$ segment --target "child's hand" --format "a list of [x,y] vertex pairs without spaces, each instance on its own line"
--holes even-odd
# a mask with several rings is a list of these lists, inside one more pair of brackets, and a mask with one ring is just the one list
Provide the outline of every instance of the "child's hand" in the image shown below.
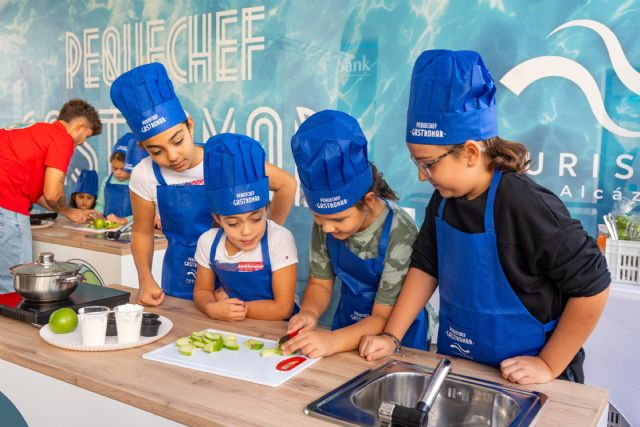
[[292,317],[289,321],[287,330],[287,334],[297,331],[304,332],[313,330],[317,327],[318,319],[316,315],[307,311],[301,311]]
[[213,311],[213,316],[209,316],[219,320],[234,321],[242,320],[246,318],[248,307],[243,301],[236,298],[229,298],[222,301],[218,301],[210,305]]
[[361,338],[359,349],[359,355],[369,361],[377,360],[392,355],[396,349],[395,344],[391,337],[384,335],[366,335]]
[[308,357],[315,358],[326,356],[333,354],[335,351],[332,346],[333,338],[330,331],[318,330],[313,330],[305,332],[301,332],[295,337],[291,339],[281,347],[284,356],[294,353],[299,350]]
[[140,283],[139,291],[138,296],[138,303],[142,305],[149,306],[159,306],[163,301],[165,294],[155,281],[156,280],[151,279],[151,281],[147,283]]
[[222,287],[220,287],[215,290],[215,297],[216,301],[223,301],[229,299],[229,295],[226,292]]
[[117,223],[121,225],[124,225],[128,223],[128,222],[127,218],[121,218],[117,216],[114,214],[110,214],[105,218],[109,221]]
[[546,383],[554,379],[554,377],[550,369],[543,359],[537,356],[520,356],[503,360],[500,364],[501,373],[503,378],[515,383],[524,385],[529,384],[537,384]]

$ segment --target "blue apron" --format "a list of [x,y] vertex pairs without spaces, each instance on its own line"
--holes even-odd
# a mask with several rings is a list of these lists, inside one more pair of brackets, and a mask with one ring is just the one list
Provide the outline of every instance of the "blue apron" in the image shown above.
[[[361,259],[346,246],[345,242],[334,238],[330,233],[326,235],[327,247],[334,272],[342,281],[341,296],[333,321],[332,330],[342,328],[353,324],[369,316],[372,310],[383,271],[393,216],[393,208],[385,201],[389,209],[379,244],[379,252],[377,258]],[[423,308],[405,335],[402,341],[403,346],[426,350],[428,321],[425,308]]]
[[114,214],[118,217],[123,218],[130,216],[132,213],[131,201],[129,191],[129,186],[125,184],[118,184],[110,183],[113,175],[112,172],[109,176],[105,185],[104,192],[105,202],[104,215]]
[[[215,254],[218,246],[224,233],[223,229],[219,228],[210,250],[210,265],[215,274],[215,289],[221,287],[227,293],[230,298],[237,298],[243,301],[268,300],[274,300],[272,285],[272,274],[268,244],[268,224],[263,237],[261,240],[261,248],[263,263],[263,267],[261,270],[246,272],[235,271],[231,269],[220,268],[215,262]],[[296,314],[299,310],[298,304],[294,304],[292,315]]]
[[157,202],[162,224],[162,230],[168,241],[168,246],[163,260],[162,281],[162,290],[169,295],[192,300],[197,268],[197,264],[194,257],[198,239],[202,233],[211,228],[212,224],[212,219],[206,199],[204,185],[167,185],[157,164],[152,162],[154,174],[159,184],[157,188]]
[[496,192],[502,175],[501,171],[496,170],[492,178],[487,198],[484,217],[484,233],[471,234],[460,231],[446,223],[442,218],[446,199],[442,198],[436,219],[436,230],[438,257],[438,278],[440,294],[440,323],[438,335],[438,353],[470,359],[481,363],[498,367],[501,361],[511,357],[527,355],[538,355],[546,340],[546,333],[556,328],[557,320],[543,324],[530,314],[510,285],[502,269],[499,258],[494,223],[494,205]]

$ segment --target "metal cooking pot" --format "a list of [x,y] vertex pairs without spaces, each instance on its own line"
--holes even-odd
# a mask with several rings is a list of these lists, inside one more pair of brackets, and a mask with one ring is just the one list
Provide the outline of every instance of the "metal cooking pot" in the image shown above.
[[26,300],[43,302],[63,299],[69,296],[76,288],[79,283],[84,280],[83,274],[78,274],[82,266],[71,262],[58,262],[54,261],[54,254],[50,252],[44,252],[39,255],[38,261],[31,263],[22,264],[11,267],[10,270],[13,275],[13,284],[15,291]]

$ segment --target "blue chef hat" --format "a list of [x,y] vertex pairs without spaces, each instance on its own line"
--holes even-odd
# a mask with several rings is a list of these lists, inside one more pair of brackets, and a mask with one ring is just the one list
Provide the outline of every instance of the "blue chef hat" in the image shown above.
[[269,198],[269,180],[265,172],[265,153],[259,142],[245,135],[229,133],[223,133],[210,138],[205,145],[204,152],[204,169],[205,189],[209,205],[212,213],[226,216],[254,211],[267,205]]
[[125,159],[124,172],[131,173],[134,167],[143,159],[149,156],[149,154],[135,138],[133,137],[130,141],[126,154]]
[[478,52],[468,51],[430,50],[422,53],[416,61],[413,70],[410,89],[410,97],[407,118],[406,139],[407,143],[438,145],[461,144],[468,140],[484,140],[498,135],[497,117],[495,102],[496,85]]
[[111,100],[123,115],[137,140],[144,141],[186,120],[186,115],[176,95],[172,84],[163,65],[159,63],[151,63],[136,67],[121,75],[113,82],[110,93]]
[[373,183],[373,174],[368,160],[367,140],[356,119],[346,113],[330,110],[324,110],[309,117],[292,137],[291,145],[302,187],[310,209],[319,214],[331,214],[343,211],[357,203],[366,193]]
[[96,170],[91,170],[83,169],[80,174],[73,188],[72,193],[85,193],[97,197],[98,187],[98,176]]
[[116,143],[113,148],[113,152],[120,152],[126,154],[132,140],[135,140],[135,136],[130,132],[128,132],[118,139]]

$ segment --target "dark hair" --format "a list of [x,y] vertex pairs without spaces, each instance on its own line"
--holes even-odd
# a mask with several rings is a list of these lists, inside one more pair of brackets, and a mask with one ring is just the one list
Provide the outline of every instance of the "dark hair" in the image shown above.
[[[373,183],[365,195],[370,192],[373,192],[376,197],[393,201],[397,201],[398,197],[396,193],[392,190],[384,178],[382,173],[378,171],[377,167],[371,162],[369,162],[372,170],[373,179]],[[365,209],[364,195],[354,206],[361,210]]]
[[71,99],[62,106],[57,119],[69,123],[74,119],[83,117],[87,119],[93,132],[93,136],[99,135],[102,131],[102,124],[98,114],[95,108],[84,100],[78,99]]
[[[483,141],[486,153],[490,160],[490,168],[505,171],[510,171],[518,173],[524,173],[529,169],[530,161],[528,149],[521,143],[506,140],[498,136]],[[450,149],[463,146],[465,144],[458,144],[454,145],[448,145],[447,148]],[[453,154],[458,156],[461,150],[456,150]]]
[[530,161],[529,152],[525,145],[517,142],[506,140],[498,136],[487,139],[484,141],[486,153],[490,159],[490,168],[505,171],[512,171],[518,173],[524,173],[529,169]]
[[110,157],[110,161],[118,160],[124,162],[125,162],[126,154],[120,151],[116,151],[112,153]]
[[[69,206],[73,208],[78,208],[75,199],[76,195],[80,193],[79,192],[75,192],[70,195],[70,199]],[[97,198],[98,197],[94,196],[94,200],[92,204],[89,209],[94,209],[97,203]]]

